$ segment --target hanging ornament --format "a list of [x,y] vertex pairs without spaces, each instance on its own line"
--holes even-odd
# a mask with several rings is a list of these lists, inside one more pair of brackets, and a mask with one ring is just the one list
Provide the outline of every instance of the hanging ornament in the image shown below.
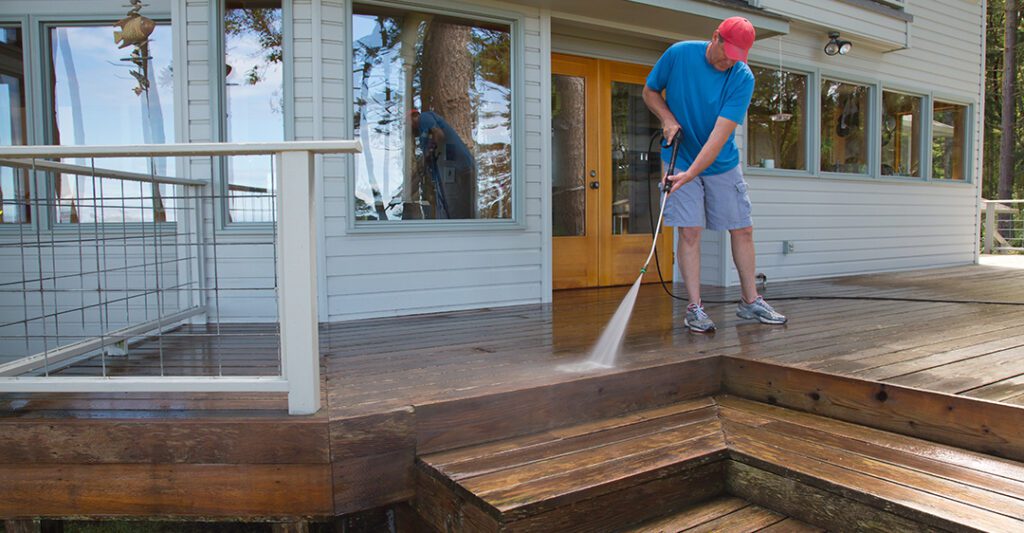
[[779,87],[778,98],[779,108],[778,113],[771,115],[770,118],[773,122],[785,122],[790,120],[794,116],[790,113],[785,113],[783,110],[784,84],[784,74],[782,68],[782,37],[778,36],[779,48],[778,61],[779,66],[778,71]]
[[148,92],[150,84],[149,79],[149,62],[152,58],[149,55],[148,45],[150,36],[156,28],[156,22],[138,13],[144,5],[141,0],[130,0],[128,16],[113,24],[121,29],[114,32],[114,40],[120,50],[132,46],[130,57],[121,60],[131,62],[137,68],[129,72],[139,84],[132,89],[136,95],[140,95],[144,92]]

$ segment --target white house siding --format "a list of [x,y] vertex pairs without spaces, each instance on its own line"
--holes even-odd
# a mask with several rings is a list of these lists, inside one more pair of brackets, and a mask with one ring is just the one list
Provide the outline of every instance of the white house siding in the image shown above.
[[[758,268],[774,280],[811,278],[857,273],[922,268],[971,263],[976,259],[978,234],[977,209],[981,176],[983,77],[982,73],[984,8],[983,3],[961,0],[908,0],[907,11],[913,15],[909,49],[883,53],[872,47],[860,46],[856,37],[844,35],[855,43],[848,56],[827,57],[822,50],[826,39],[826,28],[793,22],[791,34],[782,37],[784,66],[819,68],[823,75],[848,76],[856,80],[877,80],[886,88],[933,95],[938,99],[973,104],[972,184],[870,179],[854,180],[827,177],[787,178],[765,175],[752,168],[747,174],[753,206]],[[769,65],[778,63],[778,40],[774,38],[757,42],[751,57]],[[808,1],[793,9],[824,9],[823,5],[841,2]],[[728,285],[738,284],[738,276],[730,261],[725,280]],[[783,240],[794,241],[795,253],[783,255]]]
[[[544,240],[551,219],[544,209],[550,186],[547,173],[544,125],[548,115],[546,66],[549,49],[542,42],[542,14],[538,9],[478,1],[472,5],[449,2],[410,2],[402,5],[427,9],[459,9],[466,12],[520,17],[524,35],[522,77],[513,90],[525,96],[519,126],[525,143],[516,154],[524,159],[515,185],[523,189],[522,228],[368,232],[350,229],[350,168],[344,157],[325,165],[323,180],[323,216],[327,320],[333,321],[369,317],[540,302],[549,297],[550,262]],[[322,133],[327,138],[349,137],[352,108],[349,97],[348,40],[348,2],[308,0],[296,3],[296,14],[303,12],[299,4],[321,5],[323,19],[319,46],[312,42],[311,51],[319,49],[320,57],[313,62],[322,77],[320,95],[310,87],[318,85],[314,76],[301,76],[300,59],[296,59],[295,95],[311,94],[311,105],[296,105],[296,138],[316,138],[318,122],[333,126]],[[297,56],[302,48],[301,42],[296,44]]]
[[[221,200],[208,199],[203,202],[204,238],[204,268],[208,319],[226,322],[272,322],[277,320],[277,302],[274,290],[274,257],[272,231],[267,227],[247,229],[241,224],[225,228],[221,216]],[[218,99],[223,87],[221,83],[211,83],[212,67],[210,61],[220,47],[220,43],[212,42],[215,20],[211,20],[220,5],[215,0],[182,0],[185,6],[185,42],[176,49],[185,56],[187,126],[184,141],[196,143],[219,141]],[[189,177],[195,179],[212,179],[210,158],[192,158],[189,163]],[[220,191],[219,184],[213,190]]]

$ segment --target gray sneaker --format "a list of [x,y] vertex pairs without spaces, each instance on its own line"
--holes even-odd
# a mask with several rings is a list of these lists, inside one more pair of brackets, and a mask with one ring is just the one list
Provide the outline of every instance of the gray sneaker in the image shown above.
[[687,308],[684,321],[684,325],[692,331],[700,333],[710,332],[715,330],[715,324],[710,318],[704,310],[703,306],[691,304]]
[[787,317],[777,312],[760,296],[753,302],[748,304],[741,300],[738,305],[736,313],[738,317],[745,319],[756,319],[765,324],[781,325],[787,323]]

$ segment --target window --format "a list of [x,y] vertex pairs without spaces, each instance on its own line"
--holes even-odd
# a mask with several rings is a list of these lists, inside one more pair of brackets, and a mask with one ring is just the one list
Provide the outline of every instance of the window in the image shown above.
[[756,82],[748,113],[747,142],[748,146],[747,157],[748,167],[771,168],[794,170],[806,170],[807,130],[806,126],[807,90],[808,77],[802,74],[771,68],[751,66]]
[[[224,36],[225,124],[224,139],[229,142],[275,142],[284,140],[283,87],[283,56],[282,9],[280,0],[226,0],[224,14]],[[273,175],[273,159],[268,156],[233,156],[226,159],[227,218],[229,222],[270,222],[274,220]]]
[[511,42],[510,25],[477,22],[447,16],[356,5],[353,18],[354,137],[362,141],[364,152],[357,159],[354,197],[356,220],[370,221],[425,219],[510,219],[512,215],[512,135]]
[[820,169],[824,172],[836,172],[856,174],[868,174],[868,131],[870,87],[825,79],[822,83],[821,94],[821,152]]
[[921,177],[922,101],[921,97],[887,91],[883,91],[881,123],[882,127],[881,138],[881,176]]
[[[172,62],[172,32],[169,24],[158,23],[147,43],[148,60],[144,74],[138,72],[130,60],[130,48],[119,49],[109,25],[64,25],[48,27],[49,48],[50,142],[60,145],[113,145],[160,144],[174,141],[174,108]],[[56,222],[64,223],[165,221],[172,210],[165,209],[165,186],[65,174],[55,176]],[[105,158],[96,164],[105,168],[174,177],[174,158]],[[134,75],[144,76],[149,82],[149,91],[134,92],[140,82]],[[64,162],[88,166],[88,159],[71,159]]]
[[965,180],[966,176],[966,163],[965,159],[967,132],[967,106],[943,102],[935,101],[933,105],[932,144],[932,179]]
[[[23,42],[20,28],[0,26],[0,146],[22,145],[26,144],[25,82],[23,60]],[[0,166],[0,223],[19,223],[30,222],[28,175],[26,171]]]

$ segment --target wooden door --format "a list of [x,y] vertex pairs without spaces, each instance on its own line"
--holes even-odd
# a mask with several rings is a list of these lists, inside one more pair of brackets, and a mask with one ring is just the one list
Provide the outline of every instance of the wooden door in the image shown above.
[[600,255],[598,228],[600,183],[598,173],[599,105],[598,60],[569,56],[552,56],[552,192],[553,277],[555,289],[593,287],[599,284]]
[[[655,184],[660,177],[661,168],[657,145],[648,152],[651,136],[660,126],[657,119],[647,109],[642,100],[642,89],[650,67],[572,56],[552,55],[552,203],[553,267],[554,289],[575,288],[631,284],[635,280],[651,246],[651,220],[657,221],[659,198]],[[663,230],[658,253],[665,279],[671,278],[672,232]],[[643,282],[657,282],[653,262]]]

